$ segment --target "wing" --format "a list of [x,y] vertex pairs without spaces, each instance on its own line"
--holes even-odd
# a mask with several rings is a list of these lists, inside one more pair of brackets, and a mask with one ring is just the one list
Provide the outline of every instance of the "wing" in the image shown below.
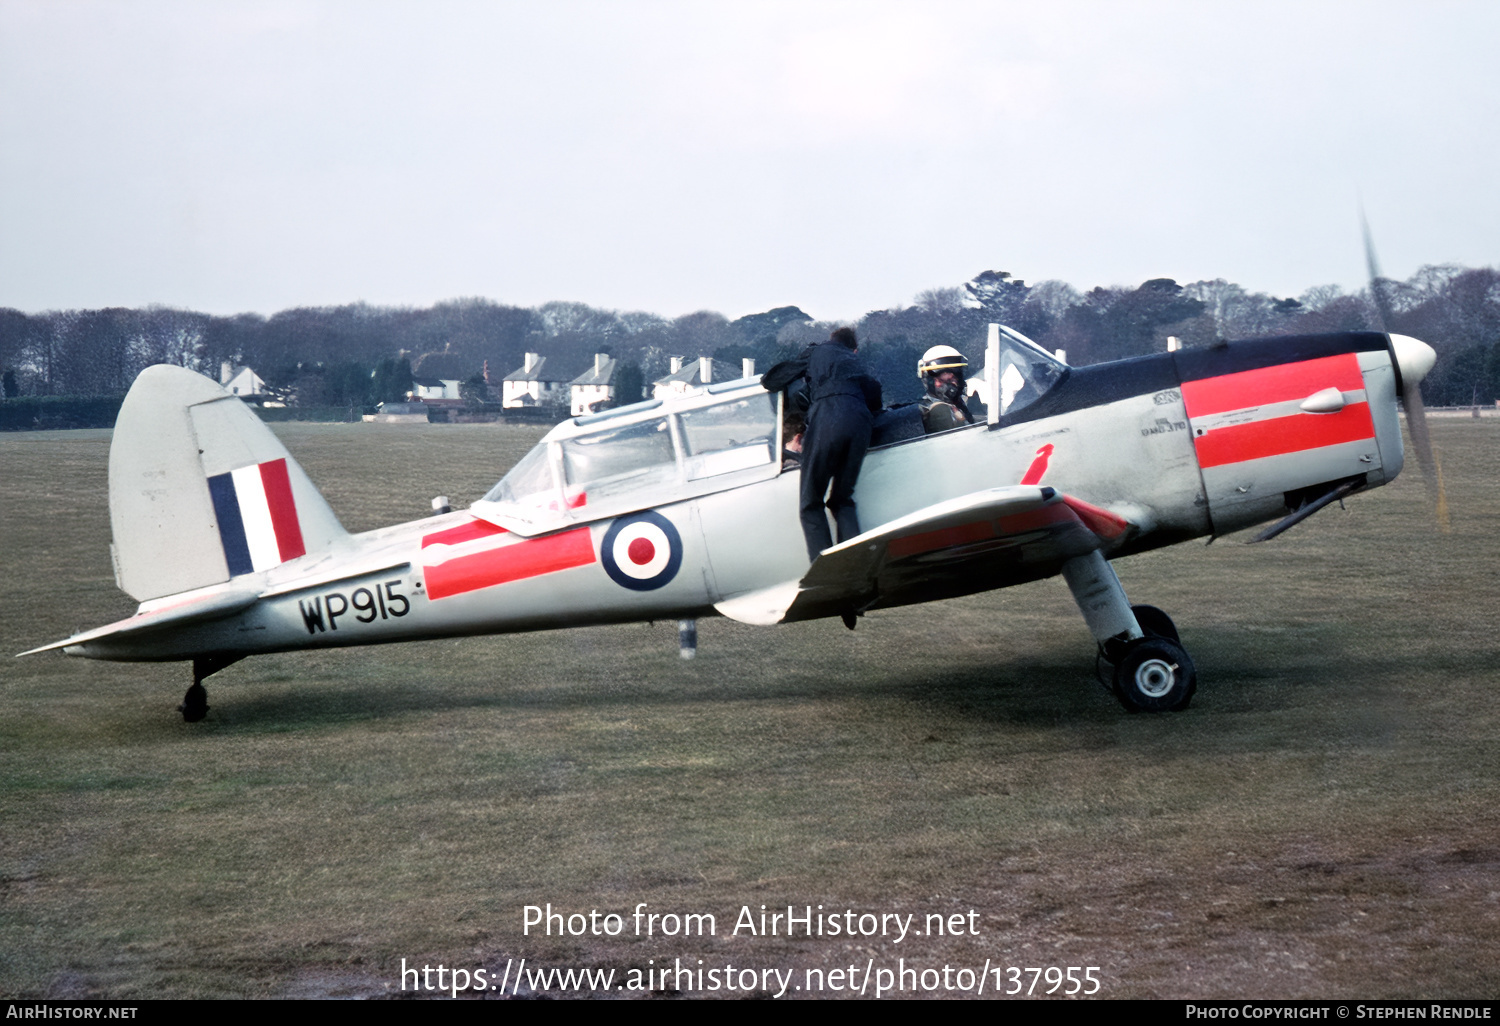
[[959,596],[1053,576],[1066,560],[1127,537],[1134,527],[1127,519],[1046,487],[1012,486],[981,491],[924,508],[824,551],[801,579],[725,600],[715,606],[722,614],[751,624],[773,624]]

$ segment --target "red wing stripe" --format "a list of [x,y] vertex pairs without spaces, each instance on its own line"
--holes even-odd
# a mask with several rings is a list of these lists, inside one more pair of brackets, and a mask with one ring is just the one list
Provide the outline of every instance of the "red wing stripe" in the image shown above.
[[1045,528],[1064,522],[1076,522],[1076,516],[1065,503],[1054,503],[1034,510],[999,518],[998,524],[999,532],[1004,535],[1014,535]]
[[887,558],[893,560],[976,543],[1002,537],[1014,536],[1068,522],[1077,522],[1077,515],[1064,503],[1056,503],[1036,509],[1001,517],[994,521],[982,520],[950,527],[893,538],[887,545]]
[[989,521],[983,520],[953,527],[894,538],[888,543],[886,556],[890,559],[897,559],[991,539],[997,534]]
[[468,523],[423,536],[422,548],[438,544],[455,545],[465,542],[495,535],[506,533],[506,529],[475,518]]
[[506,545],[450,560],[424,569],[429,598],[435,600],[505,583],[593,563],[596,559],[589,528],[583,527],[563,533]]
[[1359,403],[1346,407],[1337,414],[1301,414],[1216,429],[1196,438],[1196,446],[1200,466],[1205,469],[1250,460],[1374,438],[1375,433],[1368,403]]
[[1342,354],[1186,382],[1181,387],[1187,415],[1192,418],[1286,401],[1304,399],[1315,392],[1331,386],[1344,391],[1357,391],[1365,388],[1356,353]]
[[289,474],[285,457],[260,464],[260,473],[281,563],[305,555],[306,550],[289,478]]

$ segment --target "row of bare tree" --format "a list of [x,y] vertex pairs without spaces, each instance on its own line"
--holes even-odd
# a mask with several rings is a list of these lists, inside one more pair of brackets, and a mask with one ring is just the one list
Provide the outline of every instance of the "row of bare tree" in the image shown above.
[[[467,298],[420,309],[352,305],[222,317],[162,307],[56,311],[34,314],[0,308],[0,361],[5,395],[121,394],[143,367],[163,361],[216,374],[222,362],[252,366],[274,387],[323,402],[363,404],[386,398],[404,385],[406,366],[430,376],[477,376],[487,364],[493,382],[522,365],[526,351],[539,352],[569,376],[582,371],[597,351],[610,353],[651,380],[665,373],[671,356],[714,356],[738,370],[740,358],[753,357],[761,369],[824,337],[831,327],[791,305],[733,320],[708,310],[672,319],[642,312],[618,312],[565,301],[526,308]],[[916,396],[916,357],[934,343],[953,344],[978,362],[988,322],[1006,322],[1051,349],[1065,349],[1070,363],[1085,364],[1161,351],[1170,335],[1190,347],[1233,338],[1375,328],[1377,320],[1367,292],[1346,293],[1335,286],[1314,287],[1296,298],[1276,298],[1221,280],[1180,284],[1167,278],[1082,292],[1059,280],[1030,285],[1003,272],[987,271],[961,286],[922,292],[910,306],[869,312],[856,324],[865,354],[893,400]],[[1488,404],[1500,397],[1500,271],[1446,265],[1425,267],[1404,282],[1388,282],[1394,312],[1390,329],[1423,338],[1439,350],[1439,365],[1422,387],[1430,405]]]

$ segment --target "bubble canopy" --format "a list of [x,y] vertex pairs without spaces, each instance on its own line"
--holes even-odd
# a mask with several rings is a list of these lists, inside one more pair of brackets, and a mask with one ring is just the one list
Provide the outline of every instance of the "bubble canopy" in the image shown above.
[[661,504],[775,475],[780,470],[780,395],[766,392],[757,378],[746,378],[699,390],[679,399],[650,401],[560,423],[470,510],[484,519],[527,534]]

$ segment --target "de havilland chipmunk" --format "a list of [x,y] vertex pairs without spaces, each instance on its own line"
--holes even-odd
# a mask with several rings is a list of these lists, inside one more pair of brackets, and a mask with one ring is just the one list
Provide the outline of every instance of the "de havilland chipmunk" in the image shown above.
[[1130,605],[1109,560],[1276,520],[1266,538],[1337,499],[1393,481],[1404,465],[1398,399],[1403,401],[1424,470],[1430,463],[1417,386],[1436,359],[1430,346],[1408,336],[1361,332],[1232,341],[1092,366],[1070,367],[1015,331],[990,325],[982,379],[986,418],[929,435],[900,410],[880,418],[856,488],[861,533],[808,559],[799,514],[799,469],[783,459],[783,395],[753,376],[563,421],[471,508],[350,535],[280,441],[242,401],[193,371],[160,364],[140,374],[119,412],[108,463],[116,583],[141,604],[135,616],[33,650],[120,661],[192,660],[193,683],[180,709],[190,722],[207,711],[203,678],[246,656],[284,651],[720,614],[758,626],[837,616],[961,596],[1062,575],[1112,673],[1112,689],[1128,711],[1180,711],[1194,695],[1197,675],[1170,619],[1155,607]]

